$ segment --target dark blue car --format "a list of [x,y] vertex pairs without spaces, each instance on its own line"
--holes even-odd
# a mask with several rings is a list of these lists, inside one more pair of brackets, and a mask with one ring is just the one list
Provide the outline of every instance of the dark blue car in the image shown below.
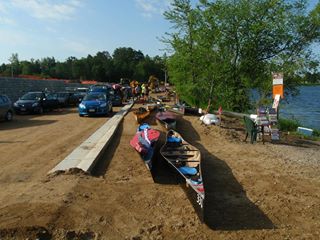
[[113,106],[121,106],[122,104],[122,99],[121,97],[111,86],[107,85],[95,85],[97,86],[92,86],[89,88],[89,92],[104,92],[111,101]]
[[14,103],[14,109],[17,114],[32,113],[37,113],[42,114],[45,110],[49,110],[59,108],[59,102],[55,95],[53,94],[49,94],[42,92],[28,92],[20,98],[19,99],[19,100]]
[[113,111],[112,107],[112,103],[104,92],[89,92],[83,99],[78,108],[80,118],[81,117],[86,115],[89,116],[102,115],[109,116],[112,111]]

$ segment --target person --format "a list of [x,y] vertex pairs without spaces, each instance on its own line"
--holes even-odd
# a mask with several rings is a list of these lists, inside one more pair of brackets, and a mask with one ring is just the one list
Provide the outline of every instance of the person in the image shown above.
[[141,94],[143,99],[145,100],[145,93],[146,87],[144,83],[141,85]]
[[139,99],[141,92],[141,88],[139,84],[137,84],[137,86],[135,88],[136,97],[138,97]]
[[146,100],[147,102],[149,93],[148,84],[143,84],[142,87],[142,96],[145,102]]
[[145,100],[147,101],[149,98],[149,88],[148,84],[146,84],[145,89]]

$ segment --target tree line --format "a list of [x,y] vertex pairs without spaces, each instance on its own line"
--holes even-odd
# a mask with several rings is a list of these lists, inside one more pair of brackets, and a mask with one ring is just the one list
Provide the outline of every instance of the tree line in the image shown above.
[[240,111],[248,110],[251,106],[250,93],[252,89],[257,89],[262,100],[267,99],[272,93],[272,72],[284,72],[285,95],[297,94],[297,86],[307,79],[315,81],[319,71],[319,60],[312,54],[311,47],[314,42],[319,43],[320,35],[320,2],[310,11],[306,0],[294,0],[290,1],[278,0],[200,0],[195,4],[188,0],[173,0],[170,9],[164,13],[165,18],[172,24],[172,31],[166,34],[162,39],[167,45],[172,54],[168,59],[167,65],[170,76],[170,81],[174,83],[177,91],[182,99],[193,105],[204,106],[208,104],[208,100],[214,103],[215,108],[221,106],[225,109]]
[[18,56],[15,52],[9,59],[10,64],[4,64],[0,65],[0,76],[6,76],[32,75],[46,78],[70,79],[75,81],[86,80],[94,80],[104,82],[119,82],[121,78],[128,79],[133,79],[146,82],[151,74],[163,81],[164,77],[164,71],[163,71],[165,64],[163,58],[159,56],[151,57],[131,48],[122,47],[114,50],[113,54],[111,55],[106,51],[97,52],[94,56],[89,55],[83,58],[69,57],[64,61],[58,61],[53,57],[48,57],[36,60],[32,59],[30,61],[24,60],[20,61]]

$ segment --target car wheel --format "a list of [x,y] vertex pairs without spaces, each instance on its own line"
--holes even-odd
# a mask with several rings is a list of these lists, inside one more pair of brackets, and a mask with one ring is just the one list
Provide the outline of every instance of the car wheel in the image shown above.
[[13,113],[10,111],[8,111],[5,116],[5,120],[8,121],[12,121],[13,117]]
[[83,114],[79,114],[79,117],[83,117],[84,115]]
[[40,107],[38,111],[39,114],[43,114],[44,110],[43,111],[43,107]]

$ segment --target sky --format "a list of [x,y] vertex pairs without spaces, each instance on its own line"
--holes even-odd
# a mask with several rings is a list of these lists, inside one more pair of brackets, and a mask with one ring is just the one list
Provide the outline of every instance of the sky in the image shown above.
[[165,54],[161,49],[165,47],[159,40],[169,28],[169,24],[163,17],[164,10],[168,8],[170,0],[0,0],[0,63],[8,63],[12,53],[18,53],[19,60],[39,59],[45,57],[55,57],[58,61],[63,61],[70,56],[74,56],[78,58],[85,57],[89,54],[94,55],[99,51],[108,51],[111,55],[115,49],[119,47],[131,47],[136,50],[140,50],[146,55],[152,56]]
[[[164,36],[166,32],[170,31],[171,24],[163,18],[163,12],[168,9],[171,0],[0,0],[0,64],[9,62],[10,55],[17,52],[20,60],[40,59],[46,57],[53,57],[57,60],[61,61],[65,61],[68,57],[73,56],[78,58],[85,57],[89,54],[94,55],[99,51],[108,51],[111,55],[115,49],[119,47],[131,47],[136,50],[140,50],[146,55],[153,56],[158,55],[162,56],[165,52],[165,45],[158,39]],[[319,0],[310,0],[310,6],[314,6]],[[319,53],[320,47],[315,48]]]

